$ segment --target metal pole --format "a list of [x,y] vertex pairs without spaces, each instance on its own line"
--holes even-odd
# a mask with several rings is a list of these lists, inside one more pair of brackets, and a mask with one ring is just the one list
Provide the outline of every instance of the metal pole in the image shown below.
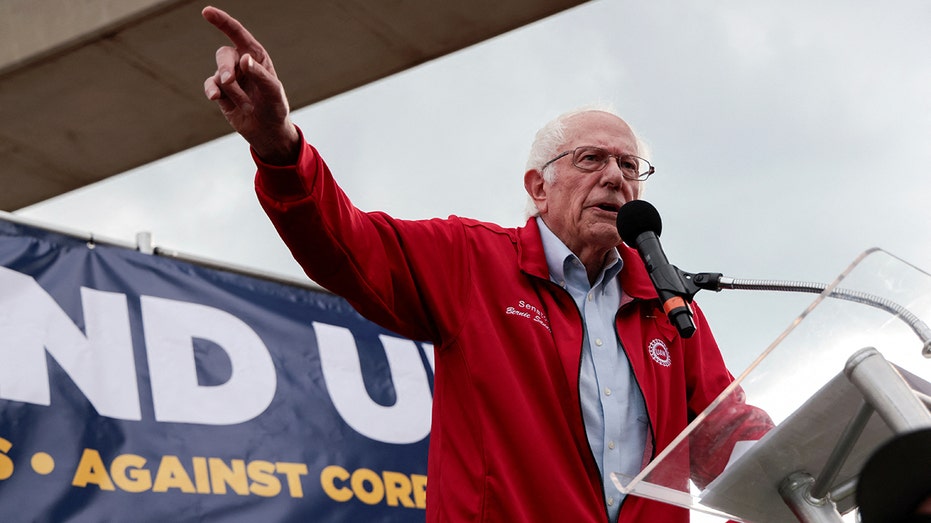
[[779,492],[786,504],[801,523],[843,523],[842,518],[833,502],[829,498],[813,499],[809,493],[814,482],[814,478],[805,472],[796,472],[785,478],[779,488]]
[[857,352],[847,362],[844,371],[849,380],[860,390],[864,398],[878,413],[894,433],[901,433],[931,426],[931,413],[900,374],[895,369],[876,348],[868,347]]
[[870,419],[874,410],[868,403],[863,402],[855,415],[848,424],[811,489],[810,495],[815,499],[820,499],[827,496],[832,485]]

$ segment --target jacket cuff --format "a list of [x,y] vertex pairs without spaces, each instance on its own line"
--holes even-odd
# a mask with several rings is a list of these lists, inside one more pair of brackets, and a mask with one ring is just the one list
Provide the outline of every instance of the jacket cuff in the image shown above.
[[296,164],[283,166],[269,164],[263,161],[250,146],[250,152],[257,167],[257,171],[255,181],[256,189],[262,193],[278,201],[290,201],[304,198],[309,194],[315,172],[306,167],[316,159],[316,151],[307,143],[301,130],[297,128],[301,142],[299,154]]

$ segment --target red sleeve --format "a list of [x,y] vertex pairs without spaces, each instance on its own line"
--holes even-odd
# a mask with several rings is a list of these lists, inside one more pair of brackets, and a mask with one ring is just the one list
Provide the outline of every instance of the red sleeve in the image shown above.
[[456,306],[437,307],[437,301],[463,299],[468,289],[469,260],[465,253],[462,224],[455,220],[399,221],[382,212],[364,212],[355,207],[339,186],[317,151],[305,141],[296,165],[281,167],[268,165],[255,158],[258,168],[255,185],[259,201],[296,260],[312,280],[346,299],[363,315],[386,328],[412,339],[437,341],[445,325],[455,318],[437,316],[448,310],[456,310]]
[[[729,460],[735,444],[740,441],[754,441],[759,439],[774,426],[767,412],[746,403],[745,392],[738,386],[712,410],[708,412],[702,422],[690,435],[688,440],[692,480],[702,489],[722,472]],[[701,335],[697,347],[692,347],[692,362],[688,370],[690,419],[694,419],[706,409],[734,379],[725,366],[720,351],[700,310],[693,303],[696,324]]]

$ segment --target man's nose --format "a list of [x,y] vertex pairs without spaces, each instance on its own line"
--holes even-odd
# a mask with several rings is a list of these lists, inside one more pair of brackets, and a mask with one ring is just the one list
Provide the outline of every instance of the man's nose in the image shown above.
[[630,201],[639,197],[642,182],[624,177],[622,171],[616,162],[609,162],[601,172],[601,178],[600,183],[608,189],[622,193],[625,201]]
[[631,183],[632,181],[625,178],[622,171],[619,166],[616,158],[613,157],[609,159],[607,164],[601,172],[602,184],[609,185],[618,188],[622,187],[626,183]]

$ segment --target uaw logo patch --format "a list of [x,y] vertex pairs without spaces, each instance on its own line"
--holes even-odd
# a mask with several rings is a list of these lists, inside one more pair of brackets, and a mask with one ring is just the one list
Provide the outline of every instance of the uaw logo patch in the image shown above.
[[648,346],[648,350],[650,355],[654,361],[665,367],[669,367],[671,364],[671,356],[668,348],[662,340],[658,339],[653,339]]

